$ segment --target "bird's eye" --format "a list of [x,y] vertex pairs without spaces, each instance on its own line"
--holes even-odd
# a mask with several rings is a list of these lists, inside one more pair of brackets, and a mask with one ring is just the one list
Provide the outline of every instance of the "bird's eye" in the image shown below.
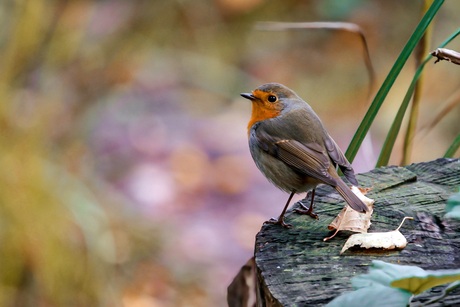
[[269,95],[268,97],[268,101],[273,103],[274,102],[277,100],[277,97],[273,95]]

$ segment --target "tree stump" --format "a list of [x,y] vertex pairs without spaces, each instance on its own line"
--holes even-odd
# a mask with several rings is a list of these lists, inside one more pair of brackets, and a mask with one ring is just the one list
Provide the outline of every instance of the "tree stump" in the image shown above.
[[[373,188],[366,196],[375,200],[372,224],[368,232],[381,232],[395,230],[404,216],[412,216],[415,220],[406,222],[400,231],[408,240],[407,247],[399,251],[375,252],[349,252],[339,255],[341,249],[351,232],[341,232],[331,240],[324,243],[323,239],[331,234],[327,227],[343,207],[344,201],[335,190],[327,186],[321,186],[316,190],[315,205],[319,220],[314,220],[308,216],[296,214],[292,209],[286,216],[286,221],[294,226],[290,229],[285,229],[278,225],[264,225],[256,237],[255,252],[257,306],[320,306],[326,304],[344,292],[352,291],[350,277],[366,273],[372,260],[381,260],[391,263],[407,265],[415,265],[427,270],[449,269],[460,268],[460,221],[444,218],[446,200],[457,191],[460,184],[460,159],[439,159],[434,161],[414,164],[404,167],[382,167],[357,176],[360,186]],[[449,306],[460,305],[460,290],[456,289],[440,302]],[[442,287],[436,287],[416,299],[420,301],[424,301],[440,294]]]

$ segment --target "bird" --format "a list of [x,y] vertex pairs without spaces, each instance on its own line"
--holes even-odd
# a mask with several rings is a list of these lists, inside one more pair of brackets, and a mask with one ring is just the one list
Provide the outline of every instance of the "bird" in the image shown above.
[[240,93],[241,96],[251,101],[252,105],[252,112],[247,128],[250,153],[257,167],[268,180],[280,189],[290,194],[286,203],[278,219],[273,218],[266,222],[273,224],[278,224],[286,228],[293,227],[285,222],[285,214],[293,196],[298,193],[308,192],[306,198],[311,194],[311,201],[308,209],[300,203],[305,210],[296,210],[297,212],[307,214],[315,218],[318,216],[313,212],[315,191],[318,184],[325,184],[331,186],[340,194],[352,209],[362,213],[367,212],[368,208],[351,190],[338,174],[335,168],[338,166],[347,180],[354,186],[359,186],[352,166],[325,128],[320,119],[308,103],[298,96],[294,91],[279,83],[267,83],[258,87],[250,93]]

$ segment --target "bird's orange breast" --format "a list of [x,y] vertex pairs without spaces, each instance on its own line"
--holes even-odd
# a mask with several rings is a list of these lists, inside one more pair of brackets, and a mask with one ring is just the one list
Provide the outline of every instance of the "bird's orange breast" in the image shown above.
[[276,117],[280,114],[280,110],[273,108],[268,107],[261,101],[252,101],[252,113],[247,127],[248,131],[248,135],[249,135],[251,127],[257,122]]

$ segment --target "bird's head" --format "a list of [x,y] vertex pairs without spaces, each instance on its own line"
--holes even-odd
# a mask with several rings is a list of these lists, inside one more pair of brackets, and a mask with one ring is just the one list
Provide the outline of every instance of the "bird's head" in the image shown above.
[[274,83],[268,83],[258,87],[250,93],[241,93],[241,96],[252,101],[252,114],[248,126],[248,130],[257,122],[276,117],[280,115],[283,111],[291,105],[301,100],[294,92],[282,84]]

